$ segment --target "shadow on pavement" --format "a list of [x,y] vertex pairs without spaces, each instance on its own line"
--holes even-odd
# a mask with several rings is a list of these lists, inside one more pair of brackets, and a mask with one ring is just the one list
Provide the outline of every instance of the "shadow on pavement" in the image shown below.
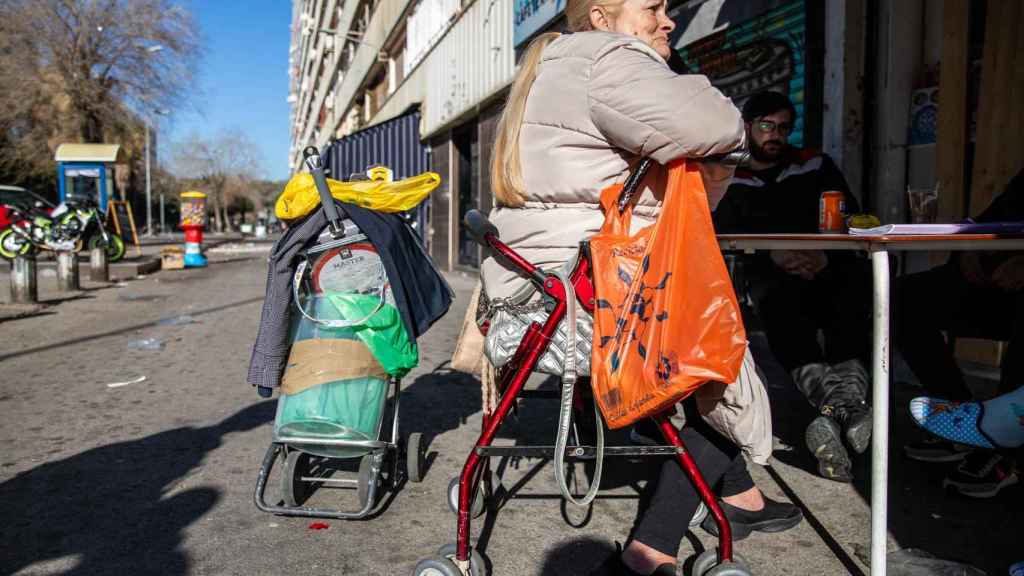
[[45,463],[0,484],[0,541],[4,542],[0,554],[0,574],[13,574],[32,564],[66,559],[72,564],[61,572],[66,575],[133,573],[181,575],[189,572],[190,560],[180,547],[184,529],[208,512],[221,497],[220,491],[209,487],[177,488],[209,452],[219,447],[226,434],[253,429],[273,419],[275,402],[265,401],[246,408],[215,425],[201,428],[181,427],[138,439],[106,445],[57,461]]
[[597,568],[607,559],[616,552],[615,546],[606,541],[588,537],[583,537],[560,543],[545,553],[541,569],[538,573],[545,575],[574,574],[587,574]]

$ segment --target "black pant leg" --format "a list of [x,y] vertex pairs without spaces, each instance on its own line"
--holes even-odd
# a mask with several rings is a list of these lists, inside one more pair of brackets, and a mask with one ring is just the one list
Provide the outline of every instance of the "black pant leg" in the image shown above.
[[[665,459],[652,478],[647,483],[641,496],[641,506],[645,507],[640,511],[631,538],[671,556],[677,555],[679,544],[687,532],[689,522],[698,507],[700,498],[690,480],[676,459]],[[736,459],[742,460],[739,449],[711,441],[695,427],[687,426],[679,433],[708,485],[713,486],[719,483],[726,471],[731,470],[735,475],[734,463]]]
[[901,277],[896,282],[892,312],[894,320],[894,341],[908,365],[928,393],[956,400],[970,399],[970,394],[961,371],[953,356],[951,348],[942,332],[953,328],[960,323],[957,317],[961,306],[966,305],[970,289],[969,285],[952,264]]
[[1024,384],[1024,292],[1019,292],[1011,296],[1013,312],[1008,336],[1009,344],[1005,352],[1001,367],[1001,376],[1000,393],[1005,393],[1015,390]]
[[832,366],[854,358],[869,365],[871,356],[872,314],[872,280],[867,261],[854,255],[829,253],[829,265],[820,272],[814,283],[814,297],[819,323],[824,333],[826,361]]
[[824,361],[824,354],[817,340],[818,321],[813,314],[811,295],[813,291],[812,282],[787,273],[771,265],[759,267],[750,273],[750,292],[755,304],[755,310],[763,325],[772,354],[788,372],[805,365]]

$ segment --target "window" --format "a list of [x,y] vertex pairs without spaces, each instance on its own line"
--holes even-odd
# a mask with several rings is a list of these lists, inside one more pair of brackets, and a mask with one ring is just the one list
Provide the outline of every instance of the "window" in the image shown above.
[[477,268],[480,264],[480,251],[478,245],[462,223],[467,212],[472,209],[478,209],[479,202],[480,162],[476,123],[472,122],[469,126],[455,133],[452,140],[455,150],[456,171],[455,196],[457,203],[458,254],[457,265]]

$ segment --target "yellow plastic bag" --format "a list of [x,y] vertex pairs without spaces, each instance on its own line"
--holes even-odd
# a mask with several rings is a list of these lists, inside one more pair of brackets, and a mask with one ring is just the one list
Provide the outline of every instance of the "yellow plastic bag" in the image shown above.
[[[431,171],[416,176],[393,182],[384,179],[348,182],[326,179],[332,195],[337,200],[372,210],[389,213],[403,212],[412,209],[422,202],[441,182],[440,175]],[[308,215],[320,205],[320,199],[312,175],[308,173],[300,173],[293,176],[276,202],[275,211],[278,218],[282,220],[293,220]]]

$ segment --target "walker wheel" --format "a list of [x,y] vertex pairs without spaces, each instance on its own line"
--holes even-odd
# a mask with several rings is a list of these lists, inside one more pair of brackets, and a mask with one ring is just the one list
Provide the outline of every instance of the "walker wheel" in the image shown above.
[[406,466],[408,478],[411,482],[418,483],[422,481],[425,470],[425,454],[426,446],[423,438],[423,434],[419,432],[412,432],[408,437],[406,445]]
[[[695,576],[750,576],[750,570],[745,560],[738,554],[734,551],[732,561],[719,564],[718,559],[718,548],[706,550],[699,555],[694,562],[691,573]],[[723,572],[718,572],[719,567],[727,570]]]
[[419,561],[413,570],[413,576],[463,576],[461,572],[452,561],[446,558],[429,558]]
[[[470,547],[470,574],[473,576],[488,576],[487,564],[484,557],[475,547]],[[447,559],[454,565],[454,559],[457,547],[456,543],[450,543],[439,548],[437,552],[437,556]]]
[[295,449],[287,451],[281,481],[282,496],[286,506],[294,508],[302,504],[308,495],[302,477],[308,472],[310,457],[307,453]]
[[[486,500],[494,493],[494,487],[501,481],[492,473],[484,476],[479,483],[477,491],[471,502],[471,517],[476,518],[482,515],[485,509]],[[456,514],[458,513],[459,485],[460,478],[457,476],[452,478],[448,486],[448,504],[451,511]]]
[[357,489],[357,496],[360,506],[365,506],[369,498],[370,487],[372,482],[376,482],[378,478],[373,472],[372,461],[374,457],[371,453],[361,458],[358,470]]
[[744,565],[734,562],[726,562],[711,569],[711,571],[707,573],[707,576],[751,576],[750,570]]

